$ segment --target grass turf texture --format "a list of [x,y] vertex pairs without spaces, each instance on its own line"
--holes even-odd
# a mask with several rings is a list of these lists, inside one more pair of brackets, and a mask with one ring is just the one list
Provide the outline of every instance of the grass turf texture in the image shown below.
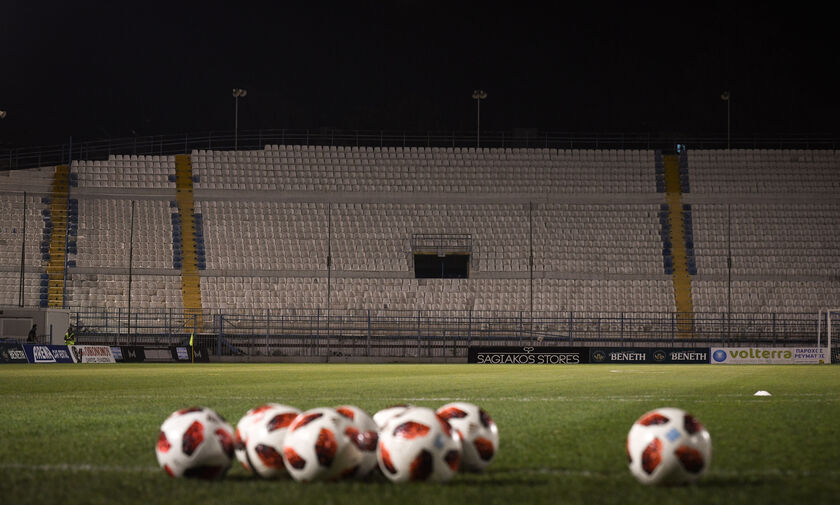
[[[0,368],[0,502],[12,504],[43,503],[204,503],[352,503],[356,504],[577,503],[656,504],[681,503],[835,503],[840,493],[840,439],[837,435],[840,412],[840,366],[627,366],[605,365],[566,366],[241,364],[163,365],[5,365]],[[485,474],[458,474],[450,483],[397,485],[384,481],[299,484],[290,480],[266,481],[250,476],[236,464],[223,481],[211,482],[168,478],[157,466],[153,449],[161,422],[174,410],[196,404],[216,408],[233,426],[249,408],[270,400],[302,408],[355,404],[372,412],[402,401],[434,408],[456,399],[484,406],[500,427],[500,451]],[[712,434],[714,462],[698,485],[670,488],[649,488],[635,482],[626,466],[625,438],[633,421],[644,412],[662,406],[678,406],[696,415]],[[773,397],[752,397],[760,388],[771,392]]]

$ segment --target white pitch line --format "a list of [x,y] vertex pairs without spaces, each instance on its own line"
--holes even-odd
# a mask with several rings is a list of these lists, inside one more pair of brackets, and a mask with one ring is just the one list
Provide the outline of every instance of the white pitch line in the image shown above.
[[[802,470],[785,470],[773,468],[768,469],[739,471],[735,470],[710,470],[707,476],[712,477],[737,478],[762,477],[817,478],[835,477],[840,476],[840,470],[820,470],[816,471]],[[611,479],[623,479],[625,476],[624,472],[614,473],[608,473],[583,470],[544,467],[542,468],[528,468],[515,470],[516,473],[538,475],[553,475],[579,477]]]
[[161,472],[160,468],[145,466],[123,466],[101,465],[60,463],[52,464],[34,464],[12,463],[0,463],[0,469],[4,470],[12,470],[35,471],[50,472],[103,473],[107,472],[116,473],[142,473]]
[[[0,463],[0,470],[7,471],[82,473],[157,473],[161,472],[160,468],[149,466],[120,466],[64,463],[46,464]],[[801,470],[786,470],[770,468],[761,470],[732,471],[728,470],[711,470],[707,476],[712,477],[737,478],[764,477],[789,478],[834,478],[840,476],[840,470],[819,470],[815,471]],[[578,469],[570,469],[546,467],[514,469],[502,473],[514,473],[520,475],[540,475],[613,480],[624,480],[627,475],[623,472],[616,472],[608,473]]]
[[[724,393],[711,396],[694,394],[676,395],[665,397],[648,395],[597,396],[519,397],[380,397],[376,399],[384,404],[400,404],[418,402],[452,402],[457,401],[480,402],[516,402],[520,403],[541,402],[632,402],[688,400],[699,401],[712,401],[724,399],[754,399],[754,389],[740,393]],[[183,400],[183,395],[135,395],[131,394],[121,395],[107,395],[71,393],[55,393],[63,399],[80,400],[94,399],[101,400],[140,399],[159,400]],[[822,402],[840,402],[840,393],[780,393],[772,397],[777,401]],[[247,401],[257,403],[267,401],[264,396],[218,396],[212,398],[212,402],[227,401]],[[23,400],[32,401],[32,395],[8,394],[0,394],[0,401]],[[321,397],[320,401],[344,404],[349,400],[345,397]],[[279,398],[270,400],[287,402],[292,401]],[[199,405],[203,402],[198,400]]]
[[[724,398],[729,399],[753,399],[753,392],[746,392],[742,394],[720,394],[712,397],[693,395],[677,395],[668,397],[643,395],[637,396],[576,397],[495,397],[477,398],[473,397],[467,398],[448,397],[434,398],[421,397],[415,398],[378,398],[384,402],[406,403],[421,402],[453,402],[457,401],[478,402],[518,402],[522,403],[539,402],[599,402],[603,403],[620,402],[674,401],[682,400],[707,401]],[[774,399],[807,402],[835,402],[840,401],[840,396],[824,394],[788,394],[775,396]]]
[[608,372],[613,373],[625,373],[648,374],[664,374],[667,372],[663,371],[653,371],[631,370],[611,370]]

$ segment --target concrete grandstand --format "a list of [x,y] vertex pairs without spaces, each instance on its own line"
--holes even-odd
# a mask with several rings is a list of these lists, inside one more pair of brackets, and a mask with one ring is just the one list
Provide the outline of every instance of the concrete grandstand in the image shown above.
[[[819,309],[840,305],[840,241],[835,228],[840,219],[840,156],[833,150],[737,149],[696,149],[669,155],[653,149],[591,149],[325,146],[268,144],[262,149],[242,151],[193,150],[185,155],[111,155],[105,160],[74,160],[70,165],[0,172],[0,305],[67,307],[82,327],[95,311],[146,314],[174,313],[193,318],[196,331],[214,331],[220,324],[213,314],[313,313],[364,313],[377,317],[406,313],[510,315],[542,328],[528,338],[572,338],[577,326],[536,323],[581,318],[591,339],[593,320],[614,332],[617,322],[647,317],[673,323],[659,334],[685,339],[730,334],[731,314],[738,314],[764,336],[778,320],[814,323]],[[454,275],[418,276],[417,259],[428,254],[433,262],[458,255],[466,262]],[[435,237],[435,246],[421,247],[427,237]]]

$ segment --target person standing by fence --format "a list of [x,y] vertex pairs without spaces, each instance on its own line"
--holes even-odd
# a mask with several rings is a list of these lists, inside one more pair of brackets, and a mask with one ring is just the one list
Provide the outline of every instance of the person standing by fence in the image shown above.
[[34,323],[28,334],[27,341],[27,343],[34,343],[36,342],[37,332],[37,325],[35,324]]
[[65,339],[65,345],[75,345],[75,334],[72,325],[70,325],[66,331],[64,341]]

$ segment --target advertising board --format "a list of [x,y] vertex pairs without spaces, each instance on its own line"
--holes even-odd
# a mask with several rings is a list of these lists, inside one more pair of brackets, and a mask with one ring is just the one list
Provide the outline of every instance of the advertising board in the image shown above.
[[171,346],[172,360],[179,362],[209,362],[209,354],[206,348],[201,346],[196,346],[191,349],[189,346]]
[[590,363],[631,364],[709,364],[710,348],[655,348],[649,347],[639,348],[601,347],[590,349]]
[[0,343],[0,363],[28,363],[27,357],[22,347],[19,343]]
[[827,348],[821,347],[798,348],[788,347],[728,347],[724,348],[711,348],[711,358],[710,363],[715,364],[820,364],[829,362],[829,354]]
[[506,346],[470,346],[468,350],[468,363],[483,364],[533,364],[570,365],[587,363],[589,359],[589,352],[587,348],[579,347]]
[[144,357],[144,361],[149,362],[170,362],[174,361],[173,354],[171,348],[167,347],[164,348],[148,347],[143,348]]
[[67,345],[31,344],[24,344],[23,348],[25,352],[27,360],[31,363],[39,364],[46,363],[75,363]]
[[110,346],[98,345],[70,345],[70,350],[74,361],[78,363],[114,363],[116,362],[111,350]]
[[117,362],[143,362],[145,359],[144,347],[140,346],[111,346],[111,350],[114,357]]

